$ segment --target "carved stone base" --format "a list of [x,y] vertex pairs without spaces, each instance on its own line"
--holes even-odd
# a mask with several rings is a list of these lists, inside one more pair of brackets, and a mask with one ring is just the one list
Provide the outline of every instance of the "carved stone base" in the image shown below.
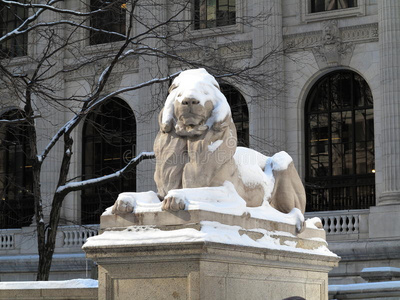
[[[183,211],[175,213],[164,212],[160,213],[130,214],[119,216],[106,216],[102,218],[102,229],[106,223],[109,231],[136,224],[144,226],[148,222],[156,221],[160,230],[173,232],[180,228],[201,229],[205,217],[209,220],[217,219],[222,223],[241,227],[240,234],[245,234],[253,240],[261,238],[253,228],[264,228],[273,234],[274,239],[283,245],[297,243],[293,250],[282,250],[279,245],[274,249],[205,241],[162,243],[136,243],[131,240],[115,243],[89,243],[84,247],[87,257],[96,261],[99,267],[99,299],[263,299],[280,300],[296,296],[309,300],[318,299],[328,299],[328,272],[337,265],[339,258],[331,255],[315,254],[310,249],[315,249],[326,243],[321,235],[324,231],[311,228],[306,229],[300,237],[292,236],[296,229],[293,225],[252,218],[248,216],[234,216],[202,211]],[[130,227],[133,233],[136,227]]]

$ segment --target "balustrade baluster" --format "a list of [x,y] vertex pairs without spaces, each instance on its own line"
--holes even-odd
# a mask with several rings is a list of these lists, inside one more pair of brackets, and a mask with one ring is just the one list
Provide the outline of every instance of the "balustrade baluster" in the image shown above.
[[343,216],[343,222],[342,229],[342,233],[349,233],[347,232],[351,231],[352,223],[351,219],[348,215],[344,215],[346,216]]
[[359,215],[353,215],[354,221],[354,232],[358,233],[359,231]]
[[342,233],[341,232],[341,226],[340,222],[341,220],[341,216],[336,216],[335,219],[336,222],[335,227],[335,232],[338,234]]

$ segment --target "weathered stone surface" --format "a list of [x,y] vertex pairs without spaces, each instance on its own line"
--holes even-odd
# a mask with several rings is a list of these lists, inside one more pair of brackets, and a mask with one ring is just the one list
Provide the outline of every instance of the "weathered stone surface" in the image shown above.
[[[310,300],[317,299],[328,299],[328,272],[338,264],[339,257],[313,254],[311,250],[307,253],[202,241],[194,242],[168,243],[153,243],[133,245],[116,245],[112,244],[84,246],[87,256],[99,264],[99,299],[126,299],[130,297],[137,299],[262,299],[280,300],[288,297],[297,296]],[[298,248],[315,249],[325,244],[325,231],[308,227],[298,236],[294,225],[253,218],[249,216],[236,216],[204,211],[180,211],[171,212],[113,215],[103,216],[101,220],[101,230],[118,230],[131,226],[155,225],[161,230],[172,230],[184,228],[201,229],[203,220],[220,222],[227,225],[242,226],[241,234],[246,234],[253,239],[259,239],[258,232],[250,231],[257,228],[266,229],[272,233],[271,237],[276,238],[282,245],[289,241],[296,242]]]
[[285,235],[273,234],[272,237],[279,237],[283,243],[285,241],[296,240],[299,244],[299,248],[312,249],[322,245],[326,245],[325,241],[325,231],[311,228],[306,228],[299,234],[297,233],[296,226],[294,225],[250,217],[249,215],[238,216],[207,211],[199,210],[186,210],[188,211],[165,212],[130,213],[121,215],[103,215],[101,218],[101,231],[108,230],[122,230],[129,226],[146,225],[156,225],[157,228],[164,230],[173,230],[185,228],[194,228],[199,230],[201,227],[200,222],[205,220],[218,222],[227,225],[233,225],[242,227],[249,236],[248,230],[255,229],[264,229],[273,232],[285,232],[291,234],[293,237]]
[[125,295],[135,295],[134,299],[272,299],[282,299],[293,296],[299,296],[309,300],[318,299],[327,299],[327,272],[337,264],[337,258],[331,257],[258,248],[202,242],[198,243],[153,245],[128,247],[120,246],[114,246],[86,249],[88,257],[96,260],[99,265],[99,299],[127,299]]

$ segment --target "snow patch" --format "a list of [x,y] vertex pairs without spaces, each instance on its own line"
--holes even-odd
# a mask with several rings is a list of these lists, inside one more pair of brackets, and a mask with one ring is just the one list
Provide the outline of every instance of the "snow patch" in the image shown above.
[[169,231],[163,231],[152,226],[132,226],[122,231],[106,231],[99,235],[89,238],[82,248],[112,245],[138,245],[158,243],[179,243],[200,241],[204,241],[204,234],[197,230],[189,228]]
[[320,230],[324,230],[322,226],[322,222],[320,218],[316,217],[315,217],[308,219],[305,221],[306,225],[307,228],[311,228]]
[[284,244],[290,247],[296,248],[297,244],[297,242],[295,241],[285,241]]
[[269,157],[266,156],[254,150],[247,148],[242,147],[238,147],[235,153],[234,157],[238,170],[239,176],[244,184],[249,187],[262,186],[264,193],[264,204],[267,205],[268,204],[268,200],[271,196],[274,186],[275,181],[273,176],[272,169],[265,173],[265,168]]
[[268,157],[259,152],[249,148],[241,147],[237,147],[236,151],[234,155],[234,158],[237,163],[244,165],[258,165],[263,171],[264,169],[268,159]]
[[225,181],[223,186],[219,187],[205,187],[199,188],[177,189],[169,191],[165,198],[174,197],[177,202],[185,202],[185,210],[202,210],[237,215],[241,215],[247,211],[246,203],[244,199],[240,197],[236,190],[231,182]]
[[329,285],[329,291],[330,293],[345,292],[362,292],[367,293],[367,290],[371,292],[375,290],[379,291],[380,293],[385,292],[381,290],[400,290],[400,281],[389,281],[385,282],[381,282],[361,283],[352,284],[336,285]]
[[[125,192],[118,195],[117,201],[120,201],[122,206],[129,206],[133,208],[135,213],[148,212],[152,212],[161,211],[161,206],[162,204],[156,193],[153,191],[146,192]],[[102,215],[111,215],[112,207],[108,207]]]
[[282,151],[275,154],[271,157],[268,159],[267,164],[272,170],[279,171],[286,170],[291,162],[293,162],[293,161],[291,157],[287,152],[283,151]]
[[400,268],[390,267],[370,267],[366,268],[363,268],[361,272],[361,273],[368,272],[400,272]]
[[98,281],[91,279],[72,279],[74,280],[56,281],[32,281],[10,282],[0,282],[0,290],[9,290],[30,289],[60,289],[83,288],[98,288]]
[[264,204],[266,204],[271,196],[274,188],[275,180],[273,173],[273,171],[281,171],[286,170],[291,162],[293,161],[289,154],[284,151],[279,152],[271,157],[268,157],[252,149],[242,147],[238,147],[235,153],[234,158],[239,172],[239,176],[245,185],[250,187],[259,185],[263,187],[264,191]]

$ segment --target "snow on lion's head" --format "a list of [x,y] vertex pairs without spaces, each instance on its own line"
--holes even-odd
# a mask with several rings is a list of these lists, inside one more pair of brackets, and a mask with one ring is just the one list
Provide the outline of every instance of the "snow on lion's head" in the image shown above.
[[161,124],[162,131],[169,132],[175,124],[177,135],[189,135],[187,136],[199,135],[206,130],[211,128],[216,123],[221,122],[231,115],[230,107],[225,97],[220,90],[219,85],[213,76],[208,73],[204,68],[199,69],[194,69],[181,72],[179,76],[175,78],[169,90],[169,95],[167,98],[162,115]]

